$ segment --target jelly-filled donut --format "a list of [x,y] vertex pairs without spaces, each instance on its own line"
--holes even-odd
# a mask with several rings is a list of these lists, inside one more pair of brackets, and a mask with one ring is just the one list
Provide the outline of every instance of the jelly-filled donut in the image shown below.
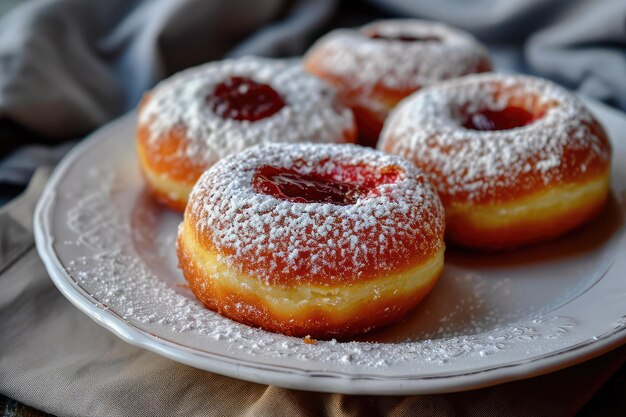
[[402,102],[386,123],[379,145],[380,150],[406,157],[424,170],[437,189],[446,209],[447,238],[453,243],[476,248],[492,249],[519,246],[555,237],[590,219],[603,207],[609,191],[611,147],[604,129],[577,97],[549,81],[525,76],[484,74],[464,77],[421,90]]
[[284,61],[250,57],[211,63],[182,72],[160,83],[144,97],[139,109],[137,132],[137,145],[140,164],[150,191],[160,200],[175,209],[183,210],[192,186],[203,172],[221,158],[257,144],[277,142],[297,143],[302,142],[342,143],[356,141],[356,129],[351,110],[337,103],[334,90],[323,82],[302,70],[298,65]]
[[488,51],[469,34],[440,23],[417,20],[383,20],[355,29],[341,29],[330,32],[315,43],[305,56],[305,66],[308,71],[328,81],[337,88],[343,101],[353,109],[359,128],[359,143],[374,147],[385,119],[390,111],[400,100],[422,87],[447,79],[472,73],[489,71],[491,67]]
[[178,236],[177,246],[180,267],[193,292],[207,307],[235,320],[272,331],[296,336],[343,337],[367,331],[400,319],[432,289],[442,269],[444,252],[444,211],[438,196],[428,181],[412,164],[401,158],[354,145],[293,144],[258,146],[218,162],[202,176],[193,189]]

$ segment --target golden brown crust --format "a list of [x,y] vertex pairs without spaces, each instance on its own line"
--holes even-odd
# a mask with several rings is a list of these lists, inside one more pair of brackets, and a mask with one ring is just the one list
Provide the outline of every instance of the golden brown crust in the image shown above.
[[[137,146],[143,157],[142,162],[147,165],[151,171],[164,175],[172,181],[188,184],[193,184],[202,173],[208,168],[207,164],[202,164],[195,162],[186,156],[187,145],[189,142],[184,126],[180,126],[175,129],[166,131],[156,140],[150,140],[150,127],[148,123],[144,123],[138,122],[136,133]],[[147,93],[142,100],[139,107],[139,113],[148,104],[151,99],[151,95]]]
[[464,210],[447,216],[446,220],[447,224],[446,237],[448,243],[486,250],[507,249],[535,243],[555,238],[585,223],[595,217],[603,209],[608,193],[608,186],[604,190],[573,206],[566,211],[543,212],[541,217],[520,216],[517,221],[507,224],[490,227],[484,224],[476,224],[468,218],[470,211],[474,217],[477,212],[481,210],[481,206],[472,205]]
[[[390,324],[401,319],[425,297],[436,283],[441,271],[437,271],[426,284],[409,293],[398,292],[396,296],[384,298],[373,298],[359,307],[358,311],[348,320],[336,317],[331,309],[325,310],[318,306],[311,308],[303,307],[298,309],[298,315],[281,315],[262,297],[235,291],[221,283],[220,279],[206,276],[201,269],[194,266],[194,260],[189,254],[183,242],[182,235],[179,235],[177,249],[182,271],[196,297],[208,308],[236,321],[253,326],[258,326],[270,331],[300,337],[308,336],[321,339],[334,337],[343,338],[365,332],[371,329]],[[332,287],[340,292],[350,287],[342,284],[337,284]]]
[[[195,186],[178,235],[178,252],[180,267],[194,293],[207,307],[235,320],[290,335],[320,337],[345,337],[398,320],[428,293],[441,273],[445,247],[443,240],[445,225],[443,208],[434,190],[421,173],[406,160],[354,145],[277,144],[250,149],[234,157],[224,159],[204,174]],[[336,175],[342,172],[344,178],[371,184],[370,191],[349,205],[289,201],[254,189],[254,176],[261,166],[295,167],[304,163],[321,173],[330,167]]]
[[[611,147],[608,137],[601,125],[576,97],[548,81],[530,77],[491,74],[470,76],[425,89],[408,99],[389,121],[379,148],[383,151],[405,157],[425,172],[437,190],[446,210],[447,240],[453,243],[470,247],[488,249],[506,248],[533,243],[555,237],[588,220],[602,207],[608,193]],[[480,109],[524,109],[531,117],[525,125],[511,129],[484,131],[464,127],[464,121]]]
[[324,58],[323,54],[313,51],[307,58],[304,64],[307,71],[326,81],[337,89],[339,100],[353,111],[358,129],[358,144],[375,148],[387,114],[401,99],[418,90],[416,89],[390,89],[378,82],[373,88],[358,85],[353,79],[342,77],[326,72],[320,64]]
[[175,199],[170,196],[157,187],[153,186],[153,183],[148,180],[144,174],[144,176],[147,192],[157,201],[170,209],[174,211],[180,212],[184,212],[188,200],[179,199]]
[[[207,167],[194,162],[185,156],[185,152],[187,140],[184,129],[166,132],[160,141],[149,141],[149,125],[138,123],[136,130],[136,143],[139,163],[149,192],[161,203],[176,211],[183,211],[187,203],[187,199],[173,197],[172,193],[156,181],[152,180],[153,175],[159,177],[178,190],[189,189]],[[150,101],[150,94],[146,93],[139,106],[139,112]]]

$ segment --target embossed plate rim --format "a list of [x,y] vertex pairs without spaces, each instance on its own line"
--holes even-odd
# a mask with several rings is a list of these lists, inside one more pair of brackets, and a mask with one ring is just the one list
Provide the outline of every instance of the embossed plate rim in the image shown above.
[[[234,357],[191,349],[142,330],[122,318],[112,311],[100,307],[100,303],[84,290],[71,278],[53,248],[54,237],[50,233],[51,208],[55,199],[55,187],[70,164],[103,134],[109,135],[131,122],[134,114],[130,114],[94,133],[91,138],[77,146],[55,171],[38,204],[35,217],[35,236],[38,250],[55,284],[70,301],[94,320],[123,339],[132,344],[195,367],[255,382],[274,384],[291,388],[355,394],[407,394],[445,392],[477,388],[498,383],[542,374],[580,362],[609,350],[621,344],[626,337],[623,322],[617,322],[613,329],[571,346],[548,352],[544,355],[496,364],[490,367],[475,368],[471,371],[436,375],[416,375],[409,377],[391,377],[373,374],[353,374],[329,371],[312,371],[289,366],[267,365]],[[618,113],[592,102],[594,110]]]

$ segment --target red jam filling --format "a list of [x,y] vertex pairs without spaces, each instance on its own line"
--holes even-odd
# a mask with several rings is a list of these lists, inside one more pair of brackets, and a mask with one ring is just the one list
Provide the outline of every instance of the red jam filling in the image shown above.
[[507,107],[502,110],[496,111],[487,110],[487,109],[471,114],[464,123],[463,126],[468,129],[483,131],[506,130],[524,126],[529,124],[536,120],[535,115],[524,109],[519,107]]
[[369,37],[372,39],[381,39],[393,41],[412,42],[440,42],[441,40],[438,36],[416,36],[404,34],[392,35],[386,35],[379,33],[374,33]]
[[224,81],[216,86],[212,94],[207,97],[207,102],[215,114],[223,118],[238,120],[256,121],[271,116],[285,106],[285,103],[281,96],[269,85],[256,82],[248,78],[244,77],[233,76]]
[[311,173],[303,174],[292,168],[284,168],[268,165],[264,165],[257,169],[253,182],[253,188],[257,192],[269,195],[279,199],[299,203],[327,203],[344,206],[354,204],[360,198],[377,195],[376,188],[377,186],[394,182],[398,179],[398,171],[393,169],[383,172],[375,172],[370,168],[359,166],[340,166],[334,173],[324,174]]

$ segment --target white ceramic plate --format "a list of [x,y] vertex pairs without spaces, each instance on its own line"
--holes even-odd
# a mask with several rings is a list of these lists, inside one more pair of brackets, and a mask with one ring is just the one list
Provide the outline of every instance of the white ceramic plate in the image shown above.
[[89,316],[126,341],[191,366],[250,381],[299,389],[358,394],[410,394],[465,390],[546,373],[594,357],[626,341],[626,241],[624,237],[626,210],[626,116],[602,105],[588,101],[590,107],[606,126],[614,144],[612,197],[602,214],[593,222],[556,241],[514,252],[488,255],[448,250],[444,274],[431,295],[403,322],[348,342],[324,341],[311,345],[297,339],[237,324],[202,307],[188,289],[176,265],[174,239],[181,216],[158,206],[146,195],[134,148],[134,117],[133,113],[99,130],[73,150],[57,168],[40,201],[35,215],[36,246],[55,284],[68,299]]

